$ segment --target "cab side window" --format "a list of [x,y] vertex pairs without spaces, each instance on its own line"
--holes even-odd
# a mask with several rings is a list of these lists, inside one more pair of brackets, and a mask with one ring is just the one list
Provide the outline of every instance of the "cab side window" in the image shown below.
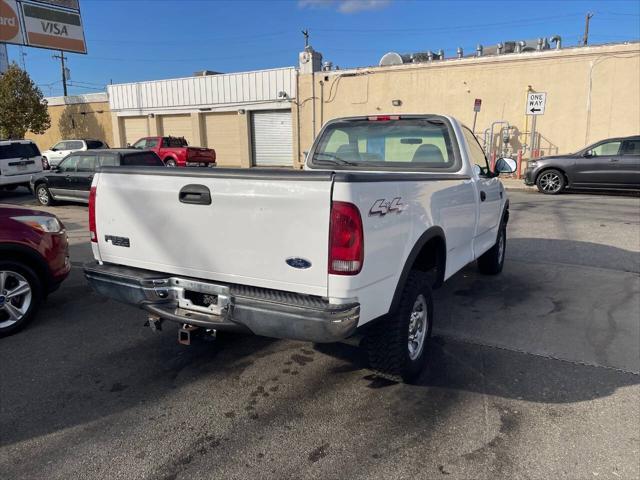
[[59,169],[60,172],[65,172],[67,173],[76,172],[78,163],[79,157],[75,155],[71,155],[66,157],[60,164]]
[[474,134],[467,128],[463,126],[463,132],[467,143],[469,148],[470,159],[472,163],[480,168],[480,175],[485,176],[489,175],[489,165],[487,159],[483,150]]
[[617,155],[620,147],[621,143],[620,141],[616,141],[610,142],[603,143],[591,149],[592,156],[606,156]]
[[104,154],[106,155],[101,155],[98,157],[99,165],[104,167],[109,166],[117,166],[118,164],[117,160],[115,155],[110,155]]
[[640,156],[640,139],[636,140],[628,140],[624,142],[621,154],[624,155],[631,155]]
[[77,165],[77,172],[84,172],[86,173],[91,172],[95,172],[95,156],[84,155],[80,156]]

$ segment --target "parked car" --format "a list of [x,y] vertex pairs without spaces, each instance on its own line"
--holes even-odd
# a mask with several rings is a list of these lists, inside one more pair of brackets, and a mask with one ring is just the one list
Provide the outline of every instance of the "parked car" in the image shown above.
[[49,167],[56,166],[68,155],[73,152],[97,149],[108,149],[109,147],[106,143],[95,139],[76,139],[72,140],[61,140],[48,150],[42,152],[43,160]]
[[524,180],[527,185],[536,185],[539,191],[546,194],[558,194],[567,188],[584,189],[629,189],[640,190],[640,135],[630,137],[612,138],[598,142],[572,154],[543,157],[529,161],[524,176]]
[[95,261],[85,265],[86,278],[100,293],[149,311],[151,325],[157,327],[162,319],[183,325],[178,337],[187,344],[194,329],[239,330],[265,336],[332,343],[362,332],[372,368],[411,381],[421,370],[434,317],[431,287],[437,287],[470,262],[476,260],[481,273],[498,274],[504,266],[509,202],[497,172],[514,172],[516,165],[510,158],[496,162],[496,171],[491,171],[483,150],[471,130],[452,118],[438,115],[378,115],[331,120],[324,126],[307,157],[305,171],[257,169],[208,169],[195,172],[175,169],[120,168],[97,173],[91,190],[89,216]]
[[34,176],[30,179],[30,187],[39,203],[45,206],[52,205],[59,200],[87,203],[89,198],[89,193],[94,174],[99,167],[116,166],[160,166],[164,168],[164,164],[154,152],[143,152],[131,149],[109,149],[107,150],[91,150],[73,153],[67,156],[58,166],[54,166],[51,171],[46,171]]
[[176,137],[166,136],[164,137],[148,137],[142,138],[133,144],[132,148],[150,150],[154,151],[165,162],[166,166],[171,167],[202,166],[216,167],[216,154],[214,149],[199,147],[189,147],[187,141],[182,137]]
[[13,206],[0,206],[0,336],[5,336],[16,332],[22,328],[33,318],[41,303],[46,296],[56,290],[60,284],[67,276],[71,268],[69,257],[67,237],[63,223],[54,215],[46,212]]
[[28,186],[30,177],[34,174],[41,172],[43,169],[40,152],[36,144],[29,140],[0,140],[0,189],[12,190],[21,185]]

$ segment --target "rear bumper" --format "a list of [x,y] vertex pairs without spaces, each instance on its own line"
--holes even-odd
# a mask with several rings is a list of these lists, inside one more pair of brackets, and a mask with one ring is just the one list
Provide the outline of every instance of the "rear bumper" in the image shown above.
[[[171,321],[224,331],[244,331],[268,337],[295,339],[323,343],[339,341],[350,336],[355,332],[359,318],[359,303],[334,305],[319,297],[237,285],[217,283],[173,276],[156,272],[113,265],[91,262],[84,265],[85,276],[96,291],[110,298],[139,307],[158,317]],[[189,298],[190,292],[197,292],[215,300],[215,304],[207,306],[193,304]]]
[[8,185],[23,184],[28,185],[30,181],[32,175],[39,173],[38,171],[34,173],[29,173],[13,175],[0,175],[0,186]]

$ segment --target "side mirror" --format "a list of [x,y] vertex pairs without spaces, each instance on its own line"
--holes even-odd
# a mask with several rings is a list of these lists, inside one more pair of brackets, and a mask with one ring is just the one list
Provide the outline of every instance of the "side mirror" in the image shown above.
[[127,148],[131,148],[132,147],[130,143],[127,143],[126,146]]
[[59,165],[51,165],[50,168],[51,171],[58,171],[59,169]]
[[584,152],[583,157],[586,158],[590,158],[594,155],[593,154],[592,150],[588,150]]
[[517,163],[514,159],[507,157],[501,157],[496,160],[495,167],[495,173],[514,173],[517,169]]
[[57,151],[57,148],[53,147],[51,147],[50,150],[54,152]]

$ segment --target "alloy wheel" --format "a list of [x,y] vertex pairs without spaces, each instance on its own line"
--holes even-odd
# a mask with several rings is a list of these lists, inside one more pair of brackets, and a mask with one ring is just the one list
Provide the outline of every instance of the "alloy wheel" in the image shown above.
[[31,286],[24,276],[16,272],[8,270],[0,270],[0,329],[8,327],[13,325],[22,319],[27,314],[32,302],[33,295]]

